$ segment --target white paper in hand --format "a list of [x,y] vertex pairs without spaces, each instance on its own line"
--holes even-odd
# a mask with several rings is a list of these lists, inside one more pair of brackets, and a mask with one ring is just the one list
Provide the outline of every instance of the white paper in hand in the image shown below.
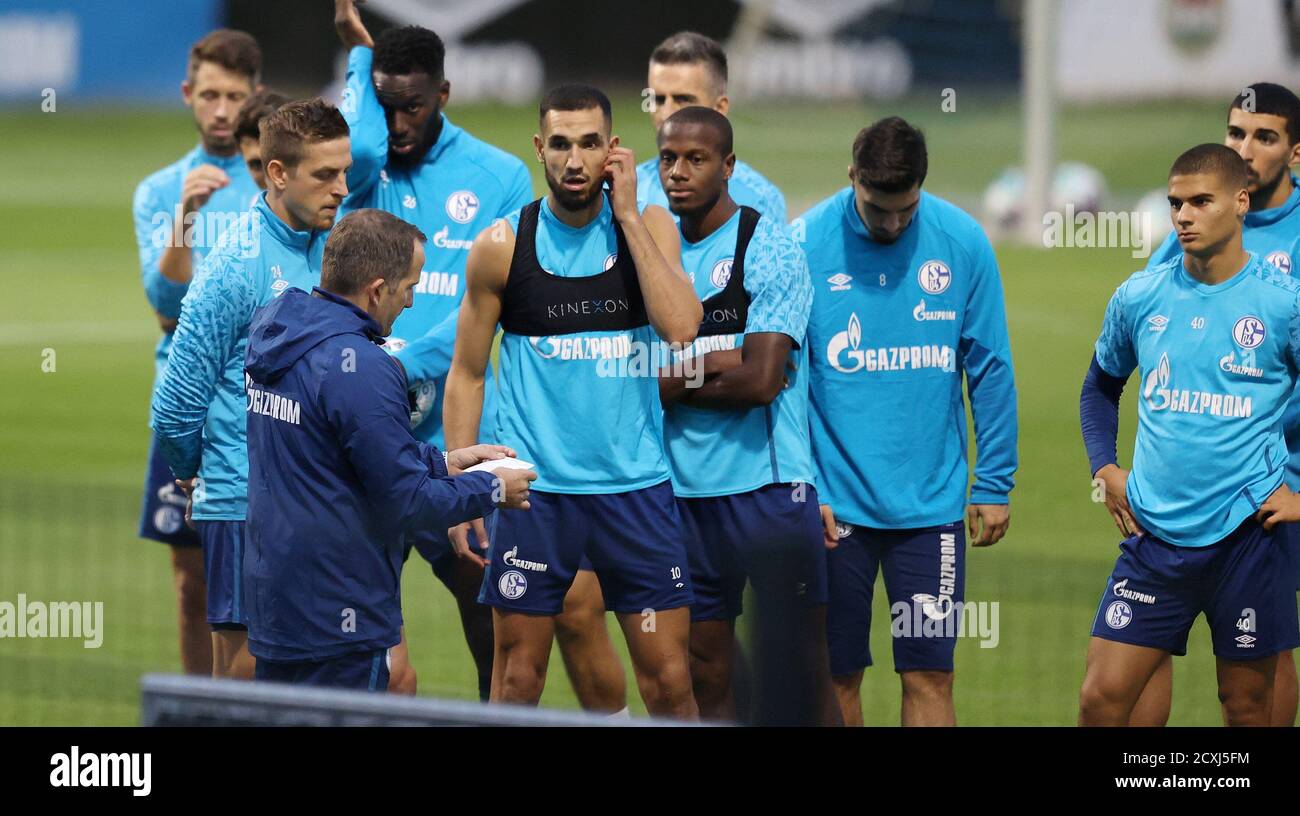
[[530,470],[534,469],[534,465],[513,457],[507,457],[500,459],[483,461],[478,464],[465,469],[464,472],[486,471],[493,472],[502,468],[519,469]]

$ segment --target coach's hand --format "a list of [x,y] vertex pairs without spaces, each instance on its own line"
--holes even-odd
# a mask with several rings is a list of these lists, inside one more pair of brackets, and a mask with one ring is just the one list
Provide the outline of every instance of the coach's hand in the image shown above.
[[1300,521],[1300,495],[1283,484],[1268,497],[1255,516],[1256,520],[1260,522],[1266,531],[1272,531],[1276,524]]
[[221,169],[212,165],[203,164],[196,167],[187,174],[182,184],[181,198],[183,216],[197,211],[206,204],[214,192],[230,184],[229,176]]
[[516,468],[501,468],[493,472],[496,477],[493,495],[498,507],[505,509],[521,509],[526,510],[530,508],[529,495],[530,483],[538,477],[535,471]]
[[[1009,526],[1009,504],[971,504],[968,509],[968,526],[971,545],[976,547],[993,545],[1003,538]],[[980,531],[981,521],[984,529]]]
[[822,504],[819,506],[823,528],[824,536],[824,544],[827,549],[835,549],[838,545],[838,534],[837,527],[833,512],[830,506],[826,504]]
[[366,0],[335,0],[335,9],[334,24],[342,44],[349,49],[358,46],[374,48],[373,40],[361,20],[359,8]]
[[1119,530],[1124,536],[1139,535],[1145,532],[1135,520],[1127,499],[1127,480],[1130,472],[1113,464],[1109,464],[1098,470],[1093,478],[1102,480],[1105,488],[1105,504]]
[[475,552],[469,542],[469,532],[474,532],[479,548],[486,554],[489,543],[482,517],[453,527],[448,529],[448,536],[455,554],[460,558],[471,562],[481,567],[486,567],[487,560]]
[[506,446],[491,444],[479,444],[447,452],[447,463],[451,472],[455,473],[485,461],[496,460],[516,456],[516,451]]
[[631,150],[620,146],[611,147],[604,166],[604,175],[610,181],[612,212],[613,217],[621,223],[625,224],[639,217],[637,205],[635,156]]

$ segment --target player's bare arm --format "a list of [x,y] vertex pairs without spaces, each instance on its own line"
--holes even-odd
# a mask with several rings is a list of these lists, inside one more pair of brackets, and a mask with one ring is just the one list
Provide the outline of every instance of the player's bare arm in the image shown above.
[[707,381],[699,388],[685,390],[680,400],[693,406],[724,410],[744,409],[771,404],[787,384],[786,371],[794,340],[780,332],[761,332],[746,335],[740,351],[740,364]]
[[[482,232],[474,241],[466,264],[466,290],[457,321],[457,335],[444,398],[444,433],[447,449],[454,450],[475,445],[482,414],[484,382],[515,242],[514,233],[505,221],[499,220]],[[483,521],[479,519],[450,529],[449,537],[458,556],[483,566],[487,562],[470,548],[467,534],[472,528],[484,552],[489,544]]]
[[657,206],[647,207],[644,213],[638,211],[636,201],[636,167],[634,154],[625,147],[611,147],[604,169],[610,181],[613,215],[622,228],[635,265],[650,324],[661,338],[670,343],[688,343],[694,340],[703,316],[702,307],[691,283],[680,265],[680,241],[677,227],[668,213]]
[[335,28],[343,45],[350,49],[357,46],[373,48],[374,43],[360,16],[360,7],[366,0],[335,0],[335,9],[334,22]]
[[679,402],[689,389],[696,388],[721,374],[738,367],[742,361],[741,349],[730,349],[711,352],[703,355],[694,362],[694,370],[689,377],[684,372],[686,367],[682,365],[662,369],[659,375],[659,386],[661,402],[666,406]]

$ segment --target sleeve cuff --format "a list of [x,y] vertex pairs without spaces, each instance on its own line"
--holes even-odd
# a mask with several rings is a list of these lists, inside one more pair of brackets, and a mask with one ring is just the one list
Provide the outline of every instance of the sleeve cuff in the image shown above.
[[969,503],[974,504],[1001,505],[1009,504],[1009,494],[1007,493],[983,489],[973,489],[970,494]]
[[1118,465],[1116,458],[1112,456],[1099,456],[1094,458],[1090,457],[1090,465],[1091,469],[1090,474],[1093,478],[1103,468],[1108,465]]

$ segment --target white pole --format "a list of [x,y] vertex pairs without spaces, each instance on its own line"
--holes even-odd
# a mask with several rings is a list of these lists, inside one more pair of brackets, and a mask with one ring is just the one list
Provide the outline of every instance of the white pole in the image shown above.
[[1043,216],[1047,211],[1054,165],[1054,129],[1056,88],[1055,53],[1057,0],[1025,0],[1022,51],[1022,71],[1024,118],[1025,199],[1021,229],[1022,242],[1042,246]]

